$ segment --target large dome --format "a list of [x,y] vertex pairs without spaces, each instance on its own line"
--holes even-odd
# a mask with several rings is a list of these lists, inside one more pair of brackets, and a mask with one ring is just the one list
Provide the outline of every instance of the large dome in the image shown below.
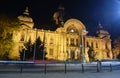
[[22,15],[18,16],[18,18],[20,21],[22,25],[23,26],[27,26],[29,28],[33,28],[34,24],[33,20],[29,15],[29,11],[27,6],[25,10],[25,11]]

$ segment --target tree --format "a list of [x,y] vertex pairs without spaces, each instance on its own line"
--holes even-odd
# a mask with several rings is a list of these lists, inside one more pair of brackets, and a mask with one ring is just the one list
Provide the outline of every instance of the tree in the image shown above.
[[[29,41],[26,44],[23,45],[25,46],[25,49],[22,50],[22,51],[20,52],[20,58],[21,58],[21,60],[25,60],[25,59],[33,59],[34,58],[35,60],[42,60],[42,59],[47,59],[45,57],[46,56],[46,52],[44,51],[45,47],[44,47],[44,44],[41,42],[40,37],[36,39],[35,43],[33,44],[31,42],[30,38]],[[35,58],[34,58],[34,49],[35,49]],[[25,54],[25,57],[24,57],[24,54]],[[25,59],[22,58],[25,58]],[[35,47],[37,47],[35,48]],[[25,52],[25,53],[24,52]]]
[[30,38],[28,42],[24,44],[26,49],[25,52],[25,59],[31,59],[33,56],[33,43],[32,45],[31,40]]
[[16,31],[20,26],[19,22],[17,18],[9,15],[0,14],[0,58],[1,60],[5,60],[9,58],[9,53],[11,52],[14,45],[12,38],[13,34],[13,31]]
[[38,37],[36,41],[36,43],[34,43],[34,46],[36,46],[35,57],[35,59],[39,60],[46,59],[45,57],[46,55],[44,44],[40,39],[40,37]]
[[113,43],[114,47],[114,51],[113,52],[114,58],[120,58],[120,37],[116,38],[118,39],[115,39]]
[[24,44],[25,49],[24,47],[20,52],[20,58],[21,60],[32,59],[33,55],[33,46],[31,42],[31,39],[29,39],[29,41]]
[[21,61],[25,60],[24,57],[25,48],[24,50],[23,48],[20,52],[20,60],[23,60]]

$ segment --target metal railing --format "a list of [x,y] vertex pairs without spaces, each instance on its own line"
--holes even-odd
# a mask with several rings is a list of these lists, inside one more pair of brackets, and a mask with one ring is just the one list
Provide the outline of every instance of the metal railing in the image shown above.
[[14,72],[27,73],[31,72],[33,73],[37,73],[37,72],[46,74],[47,73],[54,72],[54,73],[58,72],[65,73],[65,74],[69,72],[82,72],[80,73],[89,72],[102,72],[107,70],[108,71],[112,72],[114,70],[120,70],[120,65],[116,65],[108,64],[105,66],[104,64],[103,66],[101,62],[89,63],[81,63],[65,62],[61,62],[57,63],[59,62],[55,63],[57,62],[47,63],[36,63],[32,62],[20,61],[19,62],[15,61],[8,62],[2,61],[4,62],[0,62],[0,73],[13,73],[11,72],[16,73]]

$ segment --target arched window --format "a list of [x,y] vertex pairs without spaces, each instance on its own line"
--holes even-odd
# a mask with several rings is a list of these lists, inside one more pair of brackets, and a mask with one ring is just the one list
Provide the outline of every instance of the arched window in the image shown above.
[[23,33],[22,32],[20,41],[24,41],[25,39],[25,34]]

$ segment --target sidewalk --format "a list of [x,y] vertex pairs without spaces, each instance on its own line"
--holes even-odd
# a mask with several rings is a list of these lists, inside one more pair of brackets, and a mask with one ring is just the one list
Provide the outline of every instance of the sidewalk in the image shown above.
[[87,72],[83,73],[75,72],[71,72],[64,74],[66,73],[56,73],[58,72],[54,73],[46,73],[48,74],[41,73],[37,72],[39,73],[0,73],[0,78],[119,78],[120,74],[120,70],[114,70],[116,71],[108,72],[109,71],[102,72],[96,73],[98,72],[91,72],[93,73]]

